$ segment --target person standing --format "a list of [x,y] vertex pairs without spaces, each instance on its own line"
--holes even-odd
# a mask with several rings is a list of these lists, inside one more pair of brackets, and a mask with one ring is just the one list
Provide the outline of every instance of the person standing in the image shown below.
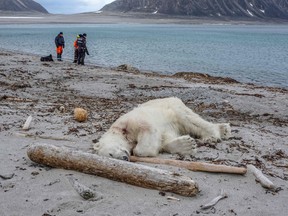
[[84,34],[79,36],[81,37],[77,39],[78,53],[78,65],[84,65],[85,54],[89,55],[89,54],[86,44],[86,39],[87,35],[85,32]]
[[76,40],[75,39],[73,46],[74,44],[74,59],[73,63],[77,63],[78,61],[78,48],[77,41],[80,37],[80,35],[77,35]]
[[60,32],[55,38],[55,42],[57,55],[57,59],[58,61],[62,61],[62,56],[63,50],[65,47],[65,41],[63,36],[63,32]]

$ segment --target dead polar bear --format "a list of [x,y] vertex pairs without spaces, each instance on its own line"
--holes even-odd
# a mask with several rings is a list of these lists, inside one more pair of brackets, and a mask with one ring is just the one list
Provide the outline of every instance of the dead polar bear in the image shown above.
[[128,160],[131,154],[138,156],[157,156],[159,152],[177,153],[184,155],[194,154],[196,151],[196,143],[194,137],[209,142],[215,142],[229,138],[231,134],[230,126],[228,123],[216,124],[206,121],[190,109],[178,98],[172,97],[171,98],[157,99],[149,101],[135,108],[126,114],[120,117],[100,139],[101,140],[93,146],[97,154],[123,160]]

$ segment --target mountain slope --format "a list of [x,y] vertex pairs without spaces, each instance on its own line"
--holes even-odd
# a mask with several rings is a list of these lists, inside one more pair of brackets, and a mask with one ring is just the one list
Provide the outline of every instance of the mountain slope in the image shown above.
[[32,0],[0,0],[0,11],[4,11],[23,12],[33,12],[48,13],[48,11],[42,6],[38,3]]
[[232,17],[236,18],[238,17],[261,18],[273,18],[288,19],[288,0],[117,0],[103,7],[101,10],[105,11],[122,12],[137,12],[158,13],[170,15],[180,15],[214,17]]

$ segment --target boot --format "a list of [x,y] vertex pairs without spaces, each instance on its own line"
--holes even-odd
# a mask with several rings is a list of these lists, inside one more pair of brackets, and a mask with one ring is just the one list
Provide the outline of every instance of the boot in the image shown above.
[[62,61],[61,56],[61,54],[57,54],[57,59],[58,61]]
[[74,54],[74,59],[73,63],[77,63],[78,59],[78,49],[75,49]]

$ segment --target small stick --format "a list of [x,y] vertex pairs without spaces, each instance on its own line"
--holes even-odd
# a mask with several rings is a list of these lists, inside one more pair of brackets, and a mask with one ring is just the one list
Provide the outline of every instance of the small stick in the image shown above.
[[248,165],[247,167],[249,171],[253,173],[254,177],[255,176],[257,181],[259,181],[262,186],[263,187],[269,189],[275,189],[276,187],[272,181],[271,181],[266,177],[265,177],[263,173],[253,165]]
[[180,201],[180,199],[172,196],[167,196],[168,201],[169,200]]
[[48,136],[40,135],[36,135],[25,133],[15,133],[15,135],[24,137],[33,138],[47,139],[61,141],[70,141],[70,140],[64,137],[58,137]]
[[288,168],[288,164],[282,164],[272,163],[274,166],[279,167]]
[[25,123],[24,124],[23,128],[21,129],[25,130],[28,130],[30,127],[32,120],[33,119],[31,115],[27,118],[27,119]]
[[0,100],[0,101],[3,100],[11,101],[18,102],[34,102],[34,101],[30,99],[22,98],[10,97],[5,95],[1,97]]
[[13,178],[15,174],[14,173],[5,175],[0,174],[0,177],[5,180],[12,179]]
[[202,210],[204,210],[212,207],[217,204],[219,200],[229,197],[228,196],[224,191],[223,188],[220,193],[220,195],[219,195],[212,200],[208,203],[204,205],[202,205],[200,206]]
[[101,194],[95,194],[97,193],[88,187],[80,183],[74,178],[72,176],[68,176],[70,177],[67,177],[69,182],[79,195],[86,200],[91,200],[95,201],[99,200],[103,198]]

